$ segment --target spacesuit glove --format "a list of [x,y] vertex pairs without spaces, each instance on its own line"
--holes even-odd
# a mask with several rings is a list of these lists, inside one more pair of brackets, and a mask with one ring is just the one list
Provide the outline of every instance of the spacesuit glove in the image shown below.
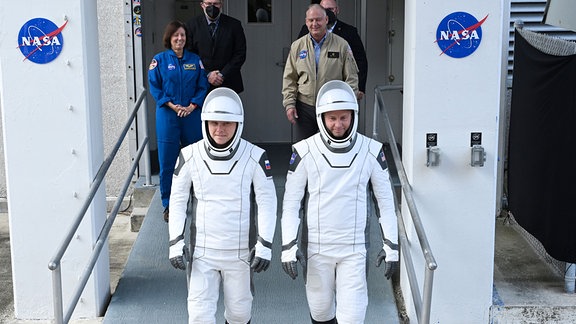
[[283,251],[281,257],[283,270],[294,280],[298,275],[298,271],[297,264],[299,261],[303,269],[307,268],[306,267],[306,261],[304,256],[298,249],[297,245],[293,245],[289,250]]
[[262,271],[266,271],[270,265],[271,253],[271,249],[266,247],[260,242],[258,241],[255,246],[251,251],[250,258],[251,267],[254,271],[258,273]]
[[384,275],[388,281],[397,271],[399,266],[399,262],[397,261],[388,261],[390,262],[386,262],[386,266],[385,270]]
[[[378,267],[381,265],[382,261],[385,261],[385,270],[384,275],[386,279],[390,279],[398,269],[399,266],[398,263],[397,249],[395,252],[396,252],[396,256],[395,258],[391,257],[388,257],[389,255],[394,253],[387,253],[384,248],[379,252],[379,253],[376,259],[376,266]],[[396,259],[393,262],[392,259]]]
[[174,268],[184,270],[186,269],[186,263],[185,256],[186,252],[184,240],[182,239],[170,246],[169,251],[169,258],[171,263]]

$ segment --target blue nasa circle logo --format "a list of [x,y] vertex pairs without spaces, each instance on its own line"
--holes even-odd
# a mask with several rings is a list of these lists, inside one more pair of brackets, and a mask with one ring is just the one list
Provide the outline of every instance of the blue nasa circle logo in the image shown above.
[[42,64],[49,63],[58,57],[62,50],[64,42],[62,32],[67,23],[67,21],[61,26],[59,27],[50,20],[43,18],[35,18],[28,21],[22,26],[18,35],[18,47],[24,56],[24,60],[29,60],[35,63]]
[[488,15],[480,21],[470,14],[465,12],[455,12],[448,15],[442,20],[438,26],[436,34],[436,41],[442,52],[440,55],[445,54],[454,58],[462,58],[470,55],[476,51],[480,44],[482,39],[482,25],[488,17]]

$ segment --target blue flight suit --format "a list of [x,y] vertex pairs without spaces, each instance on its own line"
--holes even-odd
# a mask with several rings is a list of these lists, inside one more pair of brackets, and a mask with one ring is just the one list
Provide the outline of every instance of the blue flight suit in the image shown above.
[[[173,50],[169,49],[155,55],[149,67],[148,77],[150,92],[156,102],[156,127],[159,163],[160,169],[160,188],[162,203],[165,208],[169,206],[169,202],[172,180],[175,164],[181,148],[196,142],[202,138],[201,108],[205,99],[209,85],[206,72],[199,56],[185,49],[183,57],[179,59]],[[186,106],[193,103],[199,106],[192,113],[185,117],[179,117],[176,112],[167,106],[169,102]]]

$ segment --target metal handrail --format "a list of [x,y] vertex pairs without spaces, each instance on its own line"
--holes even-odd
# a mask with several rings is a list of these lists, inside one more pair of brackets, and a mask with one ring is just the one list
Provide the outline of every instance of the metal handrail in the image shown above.
[[[110,167],[137,114],[145,99],[147,91],[143,89],[124,128],[111,152],[101,165],[91,185],[90,190],[81,208],[69,229],[64,239],[57,249],[57,251],[50,261],[48,267],[52,272],[52,281],[55,323],[59,324],[68,323],[92,272],[101,251],[107,239],[112,226],[139,162],[139,161],[148,145],[149,140],[147,135],[141,142],[140,146],[123,187],[96,241],[88,263],[85,268],[74,291],[73,295],[64,315],[62,291],[61,267],[61,260],[68,247],[102,183],[106,174]],[[145,167],[146,179],[150,179],[150,169],[148,152],[146,152],[145,159]],[[148,135],[146,118],[146,113],[142,114],[143,121],[144,133]]]
[[373,124],[373,137],[377,139],[378,110],[383,114],[386,134],[391,143],[390,147],[393,155],[399,178],[405,198],[419,242],[426,263],[423,290],[423,297],[421,297],[414,267],[410,253],[408,249],[409,243],[404,221],[398,204],[396,204],[396,213],[398,214],[399,228],[399,237],[402,254],[406,264],[406,269],[417,316],[418,316],[418,323],[428,324],[430,320],[430,314],[434,272],[434,270],[438,267],[431,249],[423,226],[413,198],[412,189],[403,166],[387,111],[382,94],[383,91],[402,91],[402,86],[391,86],[376,86],[375,91],[374,111]]

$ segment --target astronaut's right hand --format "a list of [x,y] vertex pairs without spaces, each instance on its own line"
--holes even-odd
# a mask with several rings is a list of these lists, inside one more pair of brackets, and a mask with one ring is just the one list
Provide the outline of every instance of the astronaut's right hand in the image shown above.
[[282,255],[281,257],[283,270],[294,280],[298,276],[298,272],[297,263],[299,262],[304,270],[306,267],[306,261],[305,257],[298,249],[297,245],[293,245],[289,250],[282,251]]
[[172,245],[170,246],[169,251],[169,258],[171,263],[173,267],[177,269],[184,270],[186,269],[186,262],[185,257],[186,251],[185,244],[183,238]]

